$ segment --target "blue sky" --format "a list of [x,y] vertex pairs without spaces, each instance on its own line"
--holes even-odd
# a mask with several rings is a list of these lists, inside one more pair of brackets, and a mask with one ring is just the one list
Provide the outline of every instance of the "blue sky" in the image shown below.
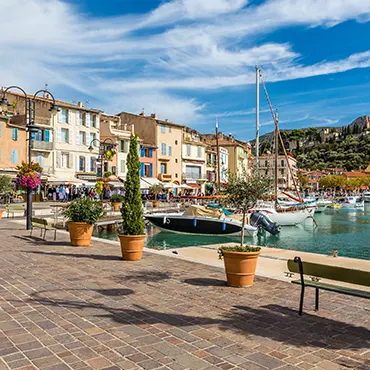
[[[204,132],[212,132],[217,115],[221,131],[231,133],[244,140],[253,140],[255,131],[255,106],[254,65],[260,65],[274,107],[279,109],[280,128],[346,125],[360,115],[370,114],[370,0],[165,0],[78,0],[0,0],[2,12],[2,29],[6,31],[1,39],[0,83],[4,86],[17,83],[31,93],[47,84],[59,100],[88,102],[89,106],[101,109],[110,114],[126,111],[138,113],[144,108],[146,114],[157,112],[158,117],[185,124]],[[261,133],[271,131],[274,125],[261,89]]]

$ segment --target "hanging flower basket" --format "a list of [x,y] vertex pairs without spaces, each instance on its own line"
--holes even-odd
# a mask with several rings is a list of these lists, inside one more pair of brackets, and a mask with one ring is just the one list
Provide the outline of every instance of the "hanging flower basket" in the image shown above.
[[32,162],[31,165],[29,165],[23,161],[22,164],[16,168],[18,172],[16,178],[16,184],[18,188],[25,189],[34,189],[38,187],[41,183],[41,179],[42,167],[37,163]]
[[117,152],[113,149],[109,149],[105,151],[105,158],[108,160],[114,159],[113,158],[116,153]]

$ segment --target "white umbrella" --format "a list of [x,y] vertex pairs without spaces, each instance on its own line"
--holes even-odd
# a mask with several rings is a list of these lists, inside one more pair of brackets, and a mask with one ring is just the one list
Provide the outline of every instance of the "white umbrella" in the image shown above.
[[179,189],[194,189],[194,187],[192,187],[186,184],[183,184],[176,187]]
[[168,182],[170,183],[164,183],[164,188],[167,189],[172,189],[177,188],[180,186],[172,182]]

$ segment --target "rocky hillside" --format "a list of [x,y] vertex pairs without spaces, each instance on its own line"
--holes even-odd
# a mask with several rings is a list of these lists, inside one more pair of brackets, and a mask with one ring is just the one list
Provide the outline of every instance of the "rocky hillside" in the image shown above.
[[[340,127],[329,127],[311,128],[287,130],[281,130],[282,135],[285,147],[288,151],[294,154],[297,159],[299,168],[314,169],[322,169],[328,167],[342,167],[348,170],[359,169],[365,169],[370,163],[370,116],[361,116],[354,120],[351,124]],[[273,146],[274,134],[271,132],[260,137],[260,153],[273,152]],[[254,140],[251,145],[255,144]]]

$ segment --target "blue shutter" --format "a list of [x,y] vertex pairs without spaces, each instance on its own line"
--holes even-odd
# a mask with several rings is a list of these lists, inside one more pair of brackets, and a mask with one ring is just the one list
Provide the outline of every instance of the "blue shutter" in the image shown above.
[[144,147],[141,147],[140,150],[140,156],[143,157],[145,156],[145,151]]
[[17,150],[13,150],[14,154],[13,153],[14,161],[13,163],[18,164],[18,151]]
[[151,147],[149,150],[149,158],[152,158],[153,156],[153,150]]
[[15,163],[14,160],[14,150],[11,150],[11,163],[14,164]]
[[31,137],[33,141],[36,140],[36,132],[31,132]]
[[141,162],[140,165],[140,176],[143,177],[144,177],[145,174],[144,163]]
[[154,164],[150,163],[149,168],[149,177],[153,177],[153,165]]
[[49,142],[50,140],[50,131],[48,130],[44,130],[44,140],[45,142]]
[[12,128],[12,140],[15,141],[17,140],[17,130],[16,128]]

